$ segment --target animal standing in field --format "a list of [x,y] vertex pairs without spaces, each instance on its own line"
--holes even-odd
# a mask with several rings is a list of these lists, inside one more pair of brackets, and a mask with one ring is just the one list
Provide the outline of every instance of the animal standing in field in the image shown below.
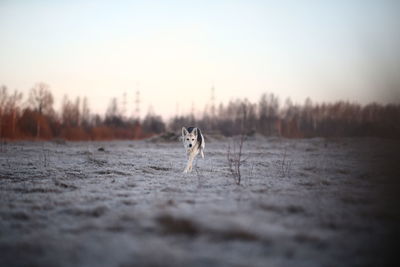
[[185,173],[193,171],[192,170],[192,166],[194,158],[195,158],[200,152],[203,159],[204,157],[204,153],[205,143],[204,138],[202,134],[200,129],[195,127],[189,127],[187,128],[183,127],[182,130],[182,138],[183,142],[188,158],[187,166],[186,167],[183,172]]

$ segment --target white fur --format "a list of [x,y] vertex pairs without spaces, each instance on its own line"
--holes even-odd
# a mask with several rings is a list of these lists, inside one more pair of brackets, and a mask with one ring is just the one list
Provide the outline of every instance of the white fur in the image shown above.
[[[205,143],[204,138],[200,131],[198,131],[198,128],[194,128],[190,134],[187,129],[184,127],[182,129],[182,134],[183,144],[186,150],[187,156],[188,156],[188,160],[187,165],[183,172],[185,173],[190,172],[192,171],[192,167],[193,161],[200,151],[200,153],[203,159],[204,157],[204,153]],[[198,139],[198,134],[200,134],[201,140],[202,140],[201,145],[199,143],[197,139]]]

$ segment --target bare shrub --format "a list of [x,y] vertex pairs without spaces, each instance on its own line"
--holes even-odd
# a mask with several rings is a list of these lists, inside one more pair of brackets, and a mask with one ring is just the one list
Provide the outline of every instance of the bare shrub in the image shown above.
[[241,134],[238,139],[233,141],[232,152],[231,149],[231,145],[228,146],[227,156],[229,169],[233,177],[236,184],[240,186],[241,180],[241,164],[245,161],[243,160],[242,159],[242,152],[243,144],[245,140],[245,135]]
[[242,158],[243,152],[242,154],[243,145],[246,139],[245,129],[245,124],[247,120],[247,107],[244,103],[242,106],[241,114],[242,112],[241,125],[241,129],[239,137],[237,138],[233,138],[232,152],[231,149],[231,144],[229,144],[227,153],[227,157],[229,169],[236,184],[239,185],[241,184],[241,164],[245,161]]
[[290,177],[291,167],[292,169],[292,164],[293,160],[289,159],[288,160],[287,152],[287,148],[285,147],[282,157],[282,159],[277,162],[278,170],[281,177]]

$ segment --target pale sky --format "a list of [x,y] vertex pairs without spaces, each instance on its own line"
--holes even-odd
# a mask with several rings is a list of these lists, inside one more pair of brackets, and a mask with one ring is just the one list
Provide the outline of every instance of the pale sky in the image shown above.
[[302,103],[307,96],[316,102],[341,100],[356,101],[363,104],[373,101],[385,103],[400,101],[400,50],[400,1],[364,0],[319,1],[315,0],[271,1],[53,1],[11,1],[0,0],[0,83],[23,92],[26,98],[31,87],[36,83],[42,81],[49,84],[56,99],[55,108],[59,108],[63,95],[68,94],[70,98],[88,96],[92,112],[104,114],[111,98],[116,97],[121,100],[125,91],[128,97],[128,115],[132,115],[135,91],[140,88],[142,117],[152,107],[155,113],[167,118],[176,114],[190,112],[192,105],[201,113],[210,98],[211,88],[214,84],[216,101],[226,103],[231,99],[244,97],[256,102],[264,91],[276,94],[283,102],[286,97],[291,97],[294,102]]

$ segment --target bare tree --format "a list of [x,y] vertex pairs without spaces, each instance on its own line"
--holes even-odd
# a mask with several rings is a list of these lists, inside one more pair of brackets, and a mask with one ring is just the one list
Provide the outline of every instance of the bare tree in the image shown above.
[[76,100],[75,103],[69,100],[67,96],[64,96],[62,107],[62,121],[65,126],[70,127],[75,127],[79,126],[80,120],[80,112],[79,108],[80,100],[79,96]]
[[119,116],[120,114],[118,103],[116,97],[112,98],[106,112],[106,116],[110,117]]
[[3,117],[5,110],[8,97],[7,87],[4,85],[3,84],[0,88],[0,139],[2,135],[2,133]]
[[[9,95],[7,91],[7,87],[3,85],[0,88],[0,137],[7,133],[3,133],[3,128],[5,125],[9,127],[4,128],[12,130],[8,132],[10,138],[15,136],[16,123],[17,117],[17,113],[19,110],[19,103],[22,98],[22,93],[15,90],[13,94]],[[8,126],[6,121],[3,120],[8,117]]]
[[51,93],[49,85],[46,84],[42,82],[40,82],[35,85],[31,90],[29,95],[28,102],[30,104],[34,111],[38,112],[39,116],[37,117],[36,126],[37,124],[36,138],[40,137],[40,124],[39,120],[41,119],[43,114],[48,115],[50,115],[54,113],[53,106],[54,101],[53,96]]
[[124,122],[121,111],[118,104],[117,98],[113,97],[115,98],[112,98],[106,112],[105,123],[106,124],[110,126],[117,127],[122,127],[124,124]]
[[265,94],[265,93],[261,96],[258,107],[259,123],[258,128],[261,133],[265,135],[272,135],[277,134],[278,130],[276,126],[276,122],[278,121],[279,117],[279,99],[273,94]]
[[165,128],[166,128],[164,123],[162,120],[161,116],[154,115],[150,113],[148,114],[147,114],[143,121],[142,125],[144,133],[152,133],[159,134],[165,132]]
[[89,125],[90,115],[90,111],[87,97],[84,97],[82,103],[81,118],[82,124],[84,127],[88,127]]
[[37,83],[31,90],[29,95],[28,102],[34,110],[38,112],[40,115],[45,114],[50,115],[53,111],[53,105],[54,101],[52,93],[51,93],[49,85],[46,84],[42,82],[41,83]]
[[[23,94],[15,90],[13,94],[8,97],[8,100],[6,106],[6,112],[11,115],[11,136],[14,137],[15,137],[16,128],[17,114],[18,112],[19,114],[19,102],[22,100]],[[1,130],[0,132],[1,134]]]

